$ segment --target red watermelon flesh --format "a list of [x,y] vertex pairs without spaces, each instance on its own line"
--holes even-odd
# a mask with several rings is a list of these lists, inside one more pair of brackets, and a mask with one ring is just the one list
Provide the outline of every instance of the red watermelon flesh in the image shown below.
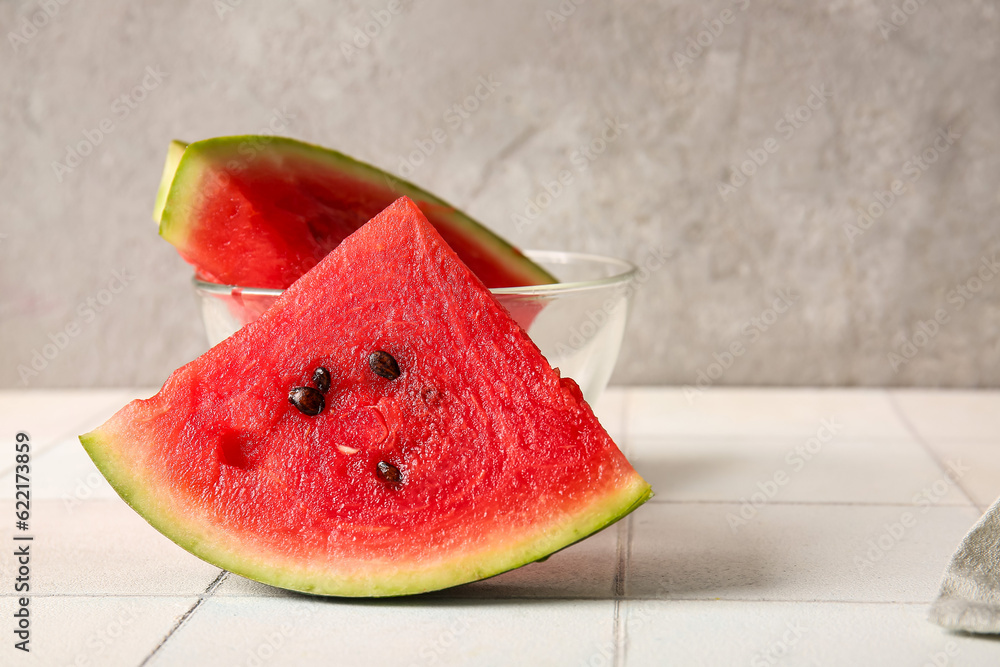
[[556,282],[553,277],[521,254],[517,249],[454,207],[415,186],[337,152],[291,139],[275,137],[239,136],[209,139],[186,145],[178,141],[171,144],[154,215],[160,223],[160,233],[209,282],[246,287],[284,289],[311,268],[340,242],[400,196],[410,197],[464,262],[488,287],[508,287]]
[[[438,589],[487,577],[542,558],[612,523],[645,501],[652,493],[599,424],[574,383],[547,365],[537,348],[427,222],[412,201],[400,199],[351,236],[288,290],[258,319],[173,374],[155,397],[130,403],[99,428],[80,438],[92,459],[122,497],[162,533],[196,555],[227,570],[280,587],[328,595],[357,596],[403,595]],[[311,417],[289,402],[290,390],[314,386],[311,379],[320,366],[332,377],[320,413]],[[400,372],[393,380],[373,372],[370,358],[381,350],[395,358]]]

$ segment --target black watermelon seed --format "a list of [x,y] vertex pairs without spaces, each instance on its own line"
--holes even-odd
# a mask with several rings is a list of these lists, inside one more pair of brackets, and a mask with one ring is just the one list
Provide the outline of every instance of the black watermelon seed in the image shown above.
[[323,367],[318,367],[315,371],[312,377],[312,381],[316,386],[319,391],[325,394],[329,391],[331,384],[331,377],[329,371]]
[[288,401],[304,414],[312,416],[318,415],[324,409],[325,401],[323,394],[315,388],[309,387],[296,387],[291,389],[288,395]]
[[369,365],[372,371],[378,375],[390,381],[398,378],[401,372],[398,363],[389,353],[380,350],[372,353],[369,357]]
[[384,461],[378,463],[377,468],[380,477],[391,484],[400,484],[402,477],[398,468],[392,464]]

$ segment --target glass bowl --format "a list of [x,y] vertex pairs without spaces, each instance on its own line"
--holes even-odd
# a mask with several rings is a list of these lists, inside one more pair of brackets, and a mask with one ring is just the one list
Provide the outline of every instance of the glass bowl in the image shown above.
[[[569,252],[528,250],[523,253],[561,281],[555,284],[491,289],[493,294],[527,332],[552,366],[558,367],[562,375],[574,378],[589,402],[595,401],[606,386],[616,363],[635,289],[636,267],[628,261],[598,255]],[[278,289],[245,288],[208,282],[195,278],[194,282],[209,343],[215,345],[264,312],[282,292]]]

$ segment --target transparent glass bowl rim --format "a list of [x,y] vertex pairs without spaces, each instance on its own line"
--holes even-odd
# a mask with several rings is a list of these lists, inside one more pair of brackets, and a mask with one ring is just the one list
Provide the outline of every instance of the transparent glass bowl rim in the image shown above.
[[[534,261],[552,265],[588,262],[615,267],[617,271],[611,275],[591,280],[561,282],[541,285],[491,288],[491,293],[498,295],[507,294],[537,296],[550,296],[617,285],[627,282],[637,273],[638,269],[632,262],[622,259],[603,255],[568,251],[532,250],[523,250],[523,254]],[[238,290],[240,294],[251,296],[278,296],[285,290],[276,288],[256,288],[227,285],[206,281],[195,276],[192,281],[197,289],[211,294],[228,295]]]

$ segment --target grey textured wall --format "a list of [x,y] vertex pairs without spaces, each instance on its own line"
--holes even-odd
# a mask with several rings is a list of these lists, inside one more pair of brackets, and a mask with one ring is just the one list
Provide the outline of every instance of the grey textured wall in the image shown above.
[[[503,1],[489,3],[401,2],[359,2],[224,0],[193,2],[92,2],[0,3],[0,115],[0,311],[2,315],[0,386],[24,387],[154,384],[205,348],[187,267],[156,234],[150,213],[167,141],[260,131],[272,124],[284,134],[327,145],[393,171],[438,126],[448,135],[410,176],[525,247],[602,251],[642,261],[657,247],[672,257],[642,288],[614,381],[625,383],[888,385],[998,386],[1000,302],[994,257],[1000,260],[1000,23],[997,2],[890,0],[663,2]],[[564,168],[574,180],[526,226],[513,222]],[[447,122],[448,108],[473,93],[482,76],[497,87],[457,128]],[[65,347],[32,376],[22,371],[50,340]],[[577,153],[611,122],[621,130],[599,153]],[[745,350],[725,369],[711,364],[736,342]],[[93,143],[77,165],[65,147]]]

